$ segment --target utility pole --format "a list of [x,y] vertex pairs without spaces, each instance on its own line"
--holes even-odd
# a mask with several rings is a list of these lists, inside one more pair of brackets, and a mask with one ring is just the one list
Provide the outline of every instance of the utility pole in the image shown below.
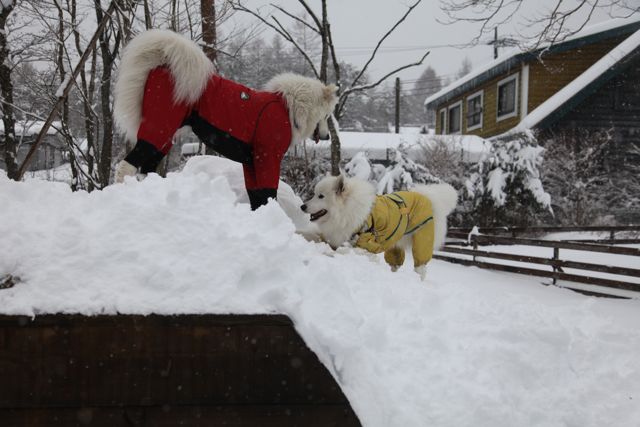
[[400,129],[400,78],[396,76],[395,85],[395,133],[398,134]]
[[497,59],[498,57],[498,30],[497,25],[494,29],[494,40],[493,44],[494,50],[494,59]]

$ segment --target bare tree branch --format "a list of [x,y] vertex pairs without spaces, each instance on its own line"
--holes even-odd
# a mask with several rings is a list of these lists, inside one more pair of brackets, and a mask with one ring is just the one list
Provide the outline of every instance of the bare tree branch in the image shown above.
[[408,9],[405,13],[383,36],[378,42],[364,66],[362,68],[360,72],[354,79],[351,84],[352,87],[355,86],[362,77],[366,71],[368,67],[374,59],[380,47],[387,37],[389,37],[400,24],[405,21],[408,15],[420,4],[422,0],[419,0],[411,6]]
[[307,53],[295,40],[279,21],[276,17],[271,17],[276,23],[281,30],[280,34],[286,35],[285,37],[288,41],[294,45],[296,49],[300,52],[310,66],[316,78],[320,78],[320,74],[317,69],[314,63],[311,59]]
[[284,14],[294,20],[300,23],[312,31],[318,34],[320,34],[318,29],[314,27],[307,22],[303,19],[295,15],[290,13],[280,6],[279,5],[271,4],[272,6],[273,7],[279,10]]
[[299,51],[311,68],[316,78],[320,78],[320,74],[315,65],[307,53],[285,28],[275,16],[271,16],[276,25],[273,24],[260,14],[244,6],[239,2],[235,2],[233,5],[234,9],[243,12],[248,13],[255,17],[263,23],[271,28],[293,45]]
[[[469,45],[475,45],[481,42],[481,38],[507,22],[516,22],[515,34],[505,35],[504,39],[512,42],[523,50],[534,50],[550,46],[561,42],[582,30],[592,19],[596,10],[605,10],[612,18],[621,17],[627,17],[640,12],[640,7],[635,0],[556,0],[548,10],[543,10],[544,5],[540,4],[540,12],[532,14],[530,10],[524,15],[523,6],[525,2],[521,0],[441,0],[441,9],[449,19],[444,21],[438,20],[444,24],[452,24],[461,22],[478,23],[480,27],[476,34],[470,41]],[[527,2],[528,6],[534,2]],[[573,26],[569,27],[569,21]]]
[[430,53],[428,50],[422,57],[419,61],[399,67],[383,76],[377,81],[373,83],[359,86],[353,86],[343,91],[340,95],[340,100],[336,109],[337,113],[336,117],[340,117],[340,114],[346,103],[348,97],[352,94],[357,92],[361,92],[378,86],[386,80],[386,79],[399,72],[406,69],[417,66],[422,65],[423,62]]
[[305,0],[298,0],[300,4],[304,7],[307,12],[311,17],[314,21],[319,31],[321,31],[323,27],[321,20],[319,19],[315,13],[311,8],[306,2]]

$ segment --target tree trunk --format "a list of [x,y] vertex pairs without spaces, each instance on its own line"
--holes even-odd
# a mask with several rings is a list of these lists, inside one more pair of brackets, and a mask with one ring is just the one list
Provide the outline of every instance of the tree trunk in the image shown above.
[[217,34],[216,23],[215,0],[201,0],[202,33],[202,39],[204,44],[203,49],[204,53],[212,62],[215,67],[217,58]]
[[148,30],[152,28],[152,23],[151,14],[148,2],[148,0],[144,0],[143,2],[144,12],[145,24],[145,28]]
[[[97,56],[97,52],[94,48],[92,51],[92,60],[89,73],[90,73],[88,82],[84,66],[80,72],[85,134],[87,141],[87,151],[84,155],[87,165],[87,173],[88,177],[86,189],[89,193],[95,189],[94,177],[95,178],[94,168],[96,148],[95,136],[96,118],[92,108],[95,89],[95,80]],[[78,55],[82,55],[83,51],[80,41],[81,41],[77,20],[77,0],[71,0],[71,14],[72,26],[76,48]]]
[[5,7],[0,14],[0,91],[2,99],[2,119],[4,126],[4,143],[5,147],[4,158],[9,179],[19,180],[17,157],[17,143],[15,137],[15,122],[13,104],[13,86],[11,80],[11,69],[8,61],[10,51],[7,40],[6,23],[7,19],[13,8],[11,7]]
[[341,147],[340,140],[338,130],[336,129],[334,121],[330,119],[328,122],[331,140],[331,173],[334,177],[340,174],[341,151]]
[[113,140],[113,121],[110,98],[111,90],[111,81],[113,61],[104,51],[110,50],[107,45],[105,49],[101,41],[101,47],[103,62],[102,78],[100,90],[101,94],[101,103],[103,126],[102,144],[99,157],[99,165],[98,170],[101,186],[105,187],[109,184],[110,180],[112,158]]
[[[322,27],[321,31],[322,47],[322,51],[320,73],[320,78],[326,85],[328,77],[329,43],[331,42],[327,9],[327,0],[322,0]],[[328,122],[331,140],[331,172],[334,177],[340,174],[341,150],[341,146],[339,136],[334,121],[330,119]],[[334,68],[337,66],[335,63]]]
[[[77,161],[75,154],[75,149],[72,136],[68,130],[69,110],[69,102],[67,96],[63,102],[61,115],[62,133],[67,143],[67,148],[69,152],[70,165],[72,174],[71,187],[72,191],[77,191],[79,187],[79,177]],[[55,3],[58,10],[58,24],[57,43],[58,43],[56,60],[60,79],[60,84],[63,85],[66,79],[66,72],[64,60],[65,39],[64,34],[64,11],[59,3]]]
[[[98,174],[100,179],[100,183],[103,188],[110,184],[114,129],[113,115],[111,108],[111,83],[113,67],[121,39],[121,33],[114,34],[114,46],[112,52],[110,48],[110,43],[112,31],[107,30],[100,33],[99,40],[99,44],[102,62],[102,72],[100,88],[101,104],[103,127],[102,142],[99,155]],[[102,22],[104,15],[101,5],[101,0],[95,0],[94,3],[97,20],[97,22]]]
[[[215,0],[201,0],[201,12],[202,34],[203,44],[204,42],[203,50],[206,56],[211,60],[214,65],[214,69],[218,70],[216,64],[217,54],[216,50],[217,34],[215,15]],[[214,155],[217,153],[207,145],[205,147],[205,154],[210,155]]]

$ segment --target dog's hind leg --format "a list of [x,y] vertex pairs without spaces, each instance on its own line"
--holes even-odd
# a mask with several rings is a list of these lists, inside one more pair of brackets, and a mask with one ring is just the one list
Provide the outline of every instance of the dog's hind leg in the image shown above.
[[392,271],[396,271],[403,265],[405,258],[405,252],[403,249],[396,246],[391,248],[384,252],[384,258],[388,265],[391,267]]
[[159,164],[171,148],[173,136],[178,129],[183,126],[192,107],[183,102],[175,102],[173,98],[174,85],[170,72],[166,69],[161,67],[153,70],[148,75],[142,102],[142,119],[138,129],[136,145],[126,156],[123,162],[119,163],[115,178],[118,183],[118,179],[131,174],[133,168],[140,169],[140,173],[145,174],[155,172]]
[[434,225],[434,221],[430,221],[412,235],[412,252],[414,260],[414,270],[424,279],[426,272],[426,264],[432,259],[434,248],[434,238],[435,234]]
[[426,264],[420,266],[414,267],[414,271],[420,276],[421,280],[423,280],[426,278],[427,266]]

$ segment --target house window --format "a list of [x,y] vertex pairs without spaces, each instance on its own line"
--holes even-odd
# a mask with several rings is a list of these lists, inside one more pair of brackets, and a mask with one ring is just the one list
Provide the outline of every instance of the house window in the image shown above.
[[462,102],[460,101],[448,108],[448,126],[447,133],[450,134],[460,133],[461,129],[461,122]]
[[442,109],[439,113],[439,121],[440,133],[442,134],[446,134],[446,109]]
[[517,92],[517,73],[511,76],[498,82],[497,96],[498,100],[497,111],[497,121],[517,116],[517,103],[518,99]]
[[467,98],[467,130],[473,130],[477,129],[482,128],[483,116],[483,90],[472,95]]

